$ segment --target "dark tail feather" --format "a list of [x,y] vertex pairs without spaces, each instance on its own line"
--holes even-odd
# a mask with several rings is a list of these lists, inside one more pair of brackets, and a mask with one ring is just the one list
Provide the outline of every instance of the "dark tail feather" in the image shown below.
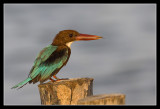
[[11,88],[12,89],[19,87],[18,89],[23,87],[25,85],[31,80],[32,80],[30,77],[25,80],[16,85]]

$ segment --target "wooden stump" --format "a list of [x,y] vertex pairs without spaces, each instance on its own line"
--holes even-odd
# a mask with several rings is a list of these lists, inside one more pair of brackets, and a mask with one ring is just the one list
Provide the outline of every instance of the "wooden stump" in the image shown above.
[[79,99],[85,98],[85,97],[93,95],[93,78],[75,78],[73,79],[63,80],[54,82],[50,82],[38,85],[39,90],[40,94],[41,102],[42,105],[75,105]]
[[103,94],[101,95],[96,95],[87,97],[83,99],[78,100],[77,104],[80,105],[124,105],[125,103],[125,95],[123,94]]

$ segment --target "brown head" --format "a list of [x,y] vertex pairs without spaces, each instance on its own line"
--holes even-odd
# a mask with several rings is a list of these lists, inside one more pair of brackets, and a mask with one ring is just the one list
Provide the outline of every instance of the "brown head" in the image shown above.
[[64,30],[62,31],[61,31],[57,34],[52,43],[52,45],[66,45],[73,42],[74,41],[84,41],[95,40],[103,38],[102,37],[94,35],[82,34],[81,34],[78,32],[74,30]]

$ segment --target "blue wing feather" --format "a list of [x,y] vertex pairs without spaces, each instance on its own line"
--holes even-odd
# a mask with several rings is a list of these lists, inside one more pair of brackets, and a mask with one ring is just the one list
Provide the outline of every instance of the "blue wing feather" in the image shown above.
[[[44,67],[47,69],[45,71],[41,71],[41,81],[45,80],[49,77],[50,77],[51,74],[57,69],[63,66],[64,62],[66,61],[68,56],[66,55],[62,56],[62,57],[55,60],[52,64],[48,66],[43,66],[43,65],[40,67]],[[65,53],[68,54],[68,52]]]
[[48,45],[50,46],[48,46],[43,49],[42,50],[38,55],[36,58],[35,62],[34,60],[34,66],[33,64],[34,70],[33,68],[32,72],[30,72],[29,76],[33,79],[38,75],[43,68],[39,66],[44,62],[46,61],[44,60],[47,60],[52,53],[56,50],[58,46]]
[[52,54],[53,53],[55,52],[58,47],[58,46],[49,45],[49,46],[43,49],[38,55],[34,63],[34,67],[33,65],[34,68],[30,74],[29,73],[29,77],[31,77],[33,79],[37,77],[39,74],[40,76],[40,81],[45,81],[46,79],[50,79],[49,78],[54,71],[59,68],[62,67],[64,62],[66,62],[66,61],[68,57],[68,50],[66,50],[65,54],[61,56],[61,57],[54,60],[53,62],[49,63],[45,62],[48,60],[46,59],[49,59]]

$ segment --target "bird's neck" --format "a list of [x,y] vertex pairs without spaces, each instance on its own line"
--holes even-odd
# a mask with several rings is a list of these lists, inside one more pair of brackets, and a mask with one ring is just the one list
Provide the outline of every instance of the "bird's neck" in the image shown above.
[[67,45],[70,49],[71,47],[71,45],[73,42],[74,41],[66,43],[66,47]]
[[53,40],[52,44],[50,45],[59,46],[64,45],[62,41],[57,40]]
[[70,48],[71,48],[71,45],[73,42],[74,41],[66,43],[65,44],[61,42],[56,41],[54,40],[51,45],[56,46],[60,46],[65,45]]

